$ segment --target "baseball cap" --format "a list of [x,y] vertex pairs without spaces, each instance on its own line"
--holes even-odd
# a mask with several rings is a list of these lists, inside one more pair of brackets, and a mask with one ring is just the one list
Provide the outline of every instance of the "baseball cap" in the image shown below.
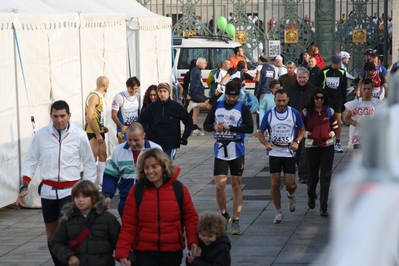
[[333,55],[332,57],[331,55],[331,60],[332,64],[341,64],[342,61],[340,56],[338,55]]
[[376,53],[376,50],[374,50],[370,48],[369,48],[365,50],[364,55],[372,55]]
[[278,55],[279,56],[275,56],[271,61],[280,60],[282,61],[283,60],[282,56]]
[[269,62],[268,61],[268,59],[262,55],[259,57],[259,60],[265,63]]
[[341,51],[339,54],[339,55],[342,59],[347,58],[351,58],[349,53],[344,51]]

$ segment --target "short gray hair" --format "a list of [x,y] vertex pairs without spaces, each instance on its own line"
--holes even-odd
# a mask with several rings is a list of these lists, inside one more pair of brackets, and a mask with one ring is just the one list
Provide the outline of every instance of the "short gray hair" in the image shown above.
[[196,66],[197,65],[202,62],[206,62],[206,59],[202,57],[199,57],[196,62]]
[[309,71],[304,67],[301,66],[297,68],[297,74],[300,74],[298,73],[303,74],[307,74],[309,77],[310,72],[309,74]]

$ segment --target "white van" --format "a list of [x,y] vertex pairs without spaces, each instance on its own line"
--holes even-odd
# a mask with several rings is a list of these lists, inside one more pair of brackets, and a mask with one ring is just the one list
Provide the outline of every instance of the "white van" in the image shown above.
[[[182,84],[185,75],[189,69],[191,60],[201,57],[205,58],[207,61],[207,65],[206,69],[202,70],[202,75],[204,87],[207,88],[207,84],[206,81],[211,70],[220,67],[222,61],[235,55],[233,50],[235,47],[242,46],[240,43],[233,41],[228,38],[221,36],[191,36],[189,37],[183,37],[173,38],[172,53],[173,58],[172,59],[172,63],[176,65],[176,70],[172,69],[172,73],[177,76],[178,81]],[[246,53],[245,55],[249,72],[253,76],[255,76],[256,63],[252,61]],[[249,89],[253,89],[255,87],[255,83],[247,81],[245,86]],[[206,91],[204,95],[207,95]]]

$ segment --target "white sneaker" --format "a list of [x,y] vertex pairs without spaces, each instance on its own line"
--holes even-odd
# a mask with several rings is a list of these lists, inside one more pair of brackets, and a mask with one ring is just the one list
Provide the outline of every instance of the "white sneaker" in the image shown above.
[[276,215],[273,222],[276,224],[284,223],[283,222],[283,213],[281,211],[277,211],[279,212],[276,212]]
[[204,133],[201,131],[197,129],[196,129],[192,131],[191,135],[194,136],[204,136]]
[[187,112],[190,113],[192,109],[194,109],[196,107],[196,103],[190,100],[188,105],[187,108]]
[[294,212],[296,208],[297,205],[295,195],[292,195],[291,197],[287,195],[288,197],[289,202],[288,207],[288,208],[290,212]]

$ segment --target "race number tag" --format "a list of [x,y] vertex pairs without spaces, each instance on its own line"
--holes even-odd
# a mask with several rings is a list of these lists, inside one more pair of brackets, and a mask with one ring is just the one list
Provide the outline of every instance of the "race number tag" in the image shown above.
[[339,79],[341,78],[337,77],[326,77],[326,83],[327,87],[331,88],[332,89],[337,89],[339,85]]
[[266,71],[266,77],[269,78],[273,78],[274,77],[274,73],[271,71]]

